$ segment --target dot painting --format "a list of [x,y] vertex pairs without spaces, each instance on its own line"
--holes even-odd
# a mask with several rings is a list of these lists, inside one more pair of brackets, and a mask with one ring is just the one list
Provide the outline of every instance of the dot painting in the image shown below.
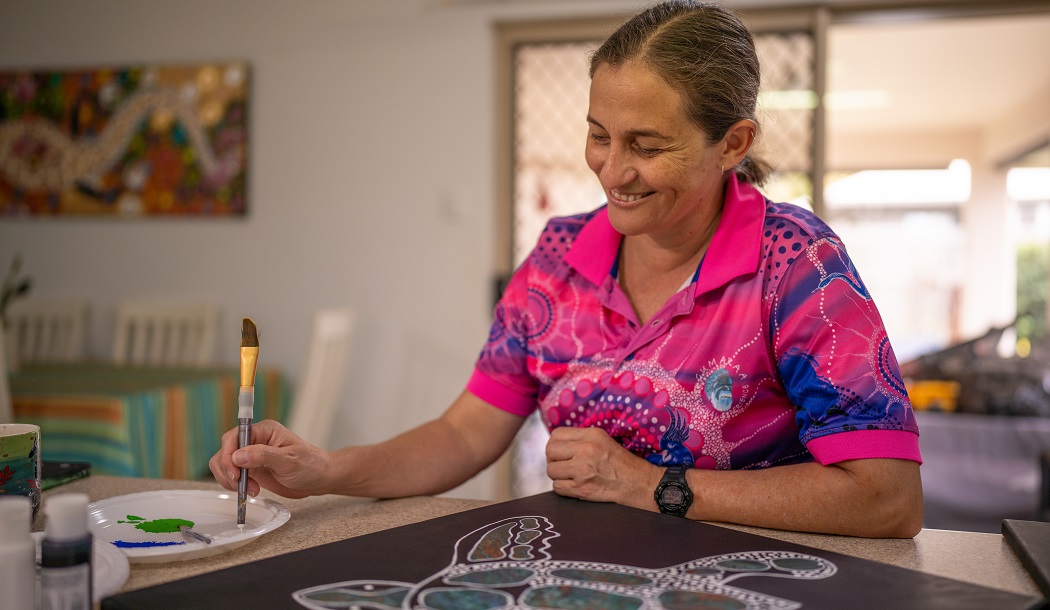
[[580,610],[594,608],[617,610],[672,610],[696,608],[793,610],[801,607],[801,603],[750,590],[734,582],[744,578],[769,576],[803,581],[829,578],[837,572],[836,564],[816,556],[790,551],[748,551],[703,557],[668,567],[656,569],[609,563],[552,558],[553,540],[561,536],[547,517],[521,515],[489,524],[462,536],[454,545],[451,564],[418,583],[381,580],[357,580],[321,585],[296,591],[291,597],[303,607],[319,610],[367,608],[371,610],[468,608],[486,610],[514,608]]

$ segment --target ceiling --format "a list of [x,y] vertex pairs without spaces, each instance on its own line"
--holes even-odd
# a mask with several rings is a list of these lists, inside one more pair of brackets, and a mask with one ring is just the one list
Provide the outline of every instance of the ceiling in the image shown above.
[[861,103],[852,110],[829,110],[828,127],[840,133],[881,132],[900,129],[947,130],[977,130],[1041,98],[1050,116],[1050,12],[1043,14],[1004,17],[960,18],[902,23],[835,24],[828,32],[827,92],[853,92],[849,98]]

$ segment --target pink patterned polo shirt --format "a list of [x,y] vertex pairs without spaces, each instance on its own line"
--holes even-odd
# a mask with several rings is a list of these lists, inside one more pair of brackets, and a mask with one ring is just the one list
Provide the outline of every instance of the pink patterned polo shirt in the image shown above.
[[759,468],[816,460],[823,464],[859,458],[897,458],[921,461],[916,424],[895,357],[878,312],[838,237],[816,215],[791,204],[774,204],[732,174],[727,182],[722,218],[695,279],[670,299],[645,325],[641,325],[612,273],[622,237],[610,224],[606,209],[550,221],[534,250],[514,275],[497,306],[490,334],[466,389],[492,405],[523,417],[538,408],[546,426],[600,427],[629,450],[656,464],[725,469]]

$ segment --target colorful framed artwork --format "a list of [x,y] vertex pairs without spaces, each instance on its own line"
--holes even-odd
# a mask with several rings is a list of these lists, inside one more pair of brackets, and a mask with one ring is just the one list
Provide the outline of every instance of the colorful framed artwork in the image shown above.
[[248,129],[247,124],[249,72],[245,62],[217,62],[191,65],[151,65],[75,70],[0,71],[0,217],[53,216],[152,217],[162,216],[227,217],[245,215],[247,208]]

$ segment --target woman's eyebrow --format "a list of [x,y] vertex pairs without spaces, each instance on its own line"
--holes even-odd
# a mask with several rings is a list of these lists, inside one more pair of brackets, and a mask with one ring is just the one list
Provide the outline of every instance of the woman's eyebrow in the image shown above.
[[[635,129],[627,131],[627,135],[635,137],[645,137],[663,140],[672,140],[673,138],[655,130],[649,129]],[[597,121],[588,115],[586,120],[589,123],[604,130],[606,129]]]

